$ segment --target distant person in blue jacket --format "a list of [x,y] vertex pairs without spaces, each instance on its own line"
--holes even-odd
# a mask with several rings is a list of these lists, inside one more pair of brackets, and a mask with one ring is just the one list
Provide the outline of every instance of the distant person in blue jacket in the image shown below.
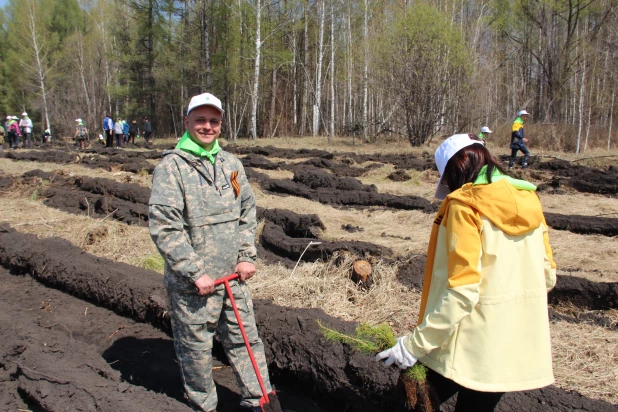
[[122,119],[123,127],[123,136],[125,145],[127,142],[128,144],[129,136],[129,125],[125,118],[123,121]]
[[107,114],[104,120],[103,124],[103,128],[105,133],[106,139],[105,147],[113,147],[114,122],[109,114]]

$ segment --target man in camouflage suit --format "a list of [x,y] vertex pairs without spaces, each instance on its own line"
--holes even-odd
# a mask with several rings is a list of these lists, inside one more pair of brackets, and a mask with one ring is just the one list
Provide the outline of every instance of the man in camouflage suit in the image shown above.
[[240,275],[240,281],[231,281],[231,287],[267,391],[271,391],[262,340],[258,336],[251,297],[245,281],[255,274],[256,249],[254,239],[257,224],[255,198],[241,162],[231,154],[220,149],[217,139],[220,133],[223,113],[220,100],[208,93],[192,97],[184,122],[186,131],[174,150],[164,152],[162,160],[154,171],[152,192],[149,205],[149,216],[151,236],[165,260],[164,283],[168,291],[175,349],[189,401],[197,411],[214,411],[217,404],[217,397],[212,375],[212,356],[213,337],[216,333],[235,372],[242,396],[241,406],[259,411],[259,399],[262,394],[231,305],[223,285],[214,286],[214,280],[235,272]]

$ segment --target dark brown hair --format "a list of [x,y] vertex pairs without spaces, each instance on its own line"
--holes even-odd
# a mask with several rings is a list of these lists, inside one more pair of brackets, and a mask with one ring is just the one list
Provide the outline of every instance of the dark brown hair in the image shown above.
[[505,173],[503,169],[483,144],[473,144],[460,150],[449,159],[445,168],[443,180],[452,192],[462,187],[464,184],[474,182],[477,178],[482,167],[487,165],[487,181],[491,184],[491,176],[496,167],[500,172]]

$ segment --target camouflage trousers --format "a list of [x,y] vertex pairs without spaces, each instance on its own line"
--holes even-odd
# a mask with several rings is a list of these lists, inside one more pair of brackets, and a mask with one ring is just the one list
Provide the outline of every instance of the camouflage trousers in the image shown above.
[[[175,350],[181,369],[185,389],[192,406],[199,410],[208,411],[214,410],[217,405],[217,395],[212,376],[212,356],[213,338],[216,333],[236,376],[242,397],[241,406],[247,407],[258,406],[262,393],[249,357],[230,301],[226,293],[224,285],[218,285],[212,294],[205,296],[170,291],[170,308]],[[247,335],[267,391],[272,391],[268,376],[263,344],[258,335],[250,293],[245,283],[231,281],[230,286]]]

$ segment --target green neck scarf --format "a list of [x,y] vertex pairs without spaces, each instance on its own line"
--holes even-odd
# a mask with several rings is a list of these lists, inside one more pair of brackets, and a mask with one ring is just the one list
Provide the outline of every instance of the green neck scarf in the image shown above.
[[480,132],[478,135],[479,138],[483,140],[485,140],[485,136],[483,132]]
[[184,134],[176,146],[176,149],[182,150],[189,153],[193,154],[199,157],[207,157],[211,164],[214,164],[215,160],[214,156],[220,151],[220,147],[217,138],[214,142],[211,149],[208,150],[199,145],[192,140],[187,130]]
[[519,122],[518,123],[524,124],[524,121],[522,117],[518,116],[515,120],[515,122]]
[[[533,184],[524,180],[515,179],[509,176],[503,174],[496,168],[494,168],[491,177],[493,182],[503,179],[506,179],[510,183],[517,189],[522,190],[536,191],[537,187]],[[473,185],[479,185],[488,184],[487,175],[487,165],[485,165],[479,172],[478,176]]]

